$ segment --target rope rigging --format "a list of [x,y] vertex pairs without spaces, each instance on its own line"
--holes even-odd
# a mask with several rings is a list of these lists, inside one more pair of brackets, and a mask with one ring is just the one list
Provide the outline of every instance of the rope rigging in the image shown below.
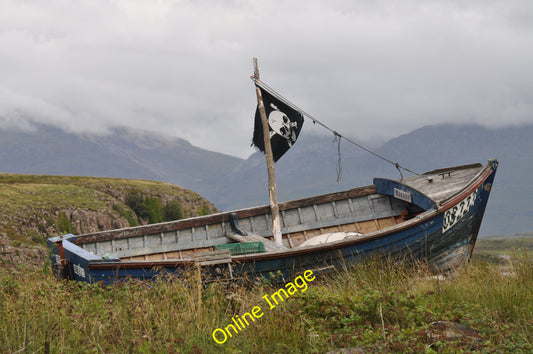
[[253,77],[251,78],[257,85],[288,105],[292,108],[300,112],[311,120],[313,124],[317,124],[334,134],[335,139],[334,142],[338,142],[338,154],[337,177],[337,183],[342,178],[340,144],[342,138],[343,139],[350,143],[367,152],[393,165],[398,171],[400,174],[402,180],[403,178],[402,169],[415,175],[420,175],[420,174],[400,165],[398,162],[394,162],[379,154],[369,149],[332,129],[299,107],[294,104],[263,82]]

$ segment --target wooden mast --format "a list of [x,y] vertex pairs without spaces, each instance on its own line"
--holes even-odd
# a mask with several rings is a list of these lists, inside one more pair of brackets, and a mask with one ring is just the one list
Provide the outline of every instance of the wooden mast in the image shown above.
[[[269,188],[270,205],[272,218],[272,228],[274,240],[277,244],[282,245],[282,238],[279,214],[279,208],[277,200],[274,161],[271,145],[269,124],[268,122],[260,88],[256,85],[256,91],[258,106],[262,123],[264,140],[265,154],[267,164]],[[254,80],[260,80],[257,58],[253,58],[254,70]]]

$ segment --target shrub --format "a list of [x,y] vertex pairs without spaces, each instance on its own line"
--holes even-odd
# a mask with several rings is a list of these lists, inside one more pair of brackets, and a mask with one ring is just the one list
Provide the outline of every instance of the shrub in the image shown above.
[[210,210],[208,205],[204,204],[200,209],[199,207],[198,214],[200,216],[202,216],[210,214]]
[[75,233],[76,233],[74,229],[68,216],[62,211],[60,211],[58,217],[57,224],[56,222],[57,229],[60,234]]
[[135,213],[140,220],[147,220],[149,224],[162,222],[164,220],[163,215],[163,210],[160,199],[156,197],[144,197],[141,193],[133,191],[129,193],[127,200],[127,204]]
[[173,201],[170,201],[164,206],[163,211],[163,217],[164,221],[169,221],[181,219],[183,218],[183,213],[180,202],[176,200],[171,200]]
[[129,225],[132,226],[138,226],[139,224],[139,220],[138,222],[137,216],[134,211],[130,209],[126,209],[122,204],[113,204],[113,209],[117,212],[127,220]]
[[163,221],[161,202],[159,198],[146,197],[144,202],[148,215],[147,217],[150,224],[154,223],[158,223]]
[[139,219],[147,219],[148,217],[148,211],[145,204],[144,196],[142,195],[138,192],[133,192],[133,191],[128,194],[127,200],[127,204],[135,213]]

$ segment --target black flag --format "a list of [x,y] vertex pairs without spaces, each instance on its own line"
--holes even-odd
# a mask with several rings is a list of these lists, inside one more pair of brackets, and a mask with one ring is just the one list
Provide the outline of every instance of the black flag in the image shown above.
[[[274,162],[278,161],[295,142],[302,128],[304,119],[302,114],[285,103],[276,98],[265,90],[257,86],[261,89],[262,97],[269,125],[271,143]],[[263,130],[259,109],[256,107],[253,140],[253,144],[263,152],[265,152]]]

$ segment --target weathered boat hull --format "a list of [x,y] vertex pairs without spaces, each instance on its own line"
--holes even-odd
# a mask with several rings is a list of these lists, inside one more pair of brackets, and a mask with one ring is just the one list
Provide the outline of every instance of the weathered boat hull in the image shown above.
[[[323,271],[348,268],[371,257],[384,257],[396,260],[421,260],[428,263],[439,273],[454,269],[468,262],[472,254],[497,167],[497,163],[494,159],[487,166],[472,165],[434,171],[424,176],[399,182],[390,180],[376,179],[373,186],[280,204],[283,221],[284,242],[289,248],[279,251],[249,254],[211,260],[197,256],[200,249],[208,251],[217,245],[232,242],[227,236],[228,232],[237,231],[257,234],[266,238],[271,236],[268,220],[268,206],[161,224],[77,236],[69,235],[48,240],[52,253],[52,259],[59,276],[80,281],[110,283],[132,278],[146,280],[168,274],[180,277],[199,268],[206,279],[247,280],[275,278],[282,280],[309,269],[316,273]],[[330,243],[304,247],[295,247],[304,240],[322,232],[363,231],[361,235]],[[106,252],[120,256],[120,260],[107,257]],[[238,225],[233,217],[238,216]],[[447,188],[443,193],[439,188]]]

